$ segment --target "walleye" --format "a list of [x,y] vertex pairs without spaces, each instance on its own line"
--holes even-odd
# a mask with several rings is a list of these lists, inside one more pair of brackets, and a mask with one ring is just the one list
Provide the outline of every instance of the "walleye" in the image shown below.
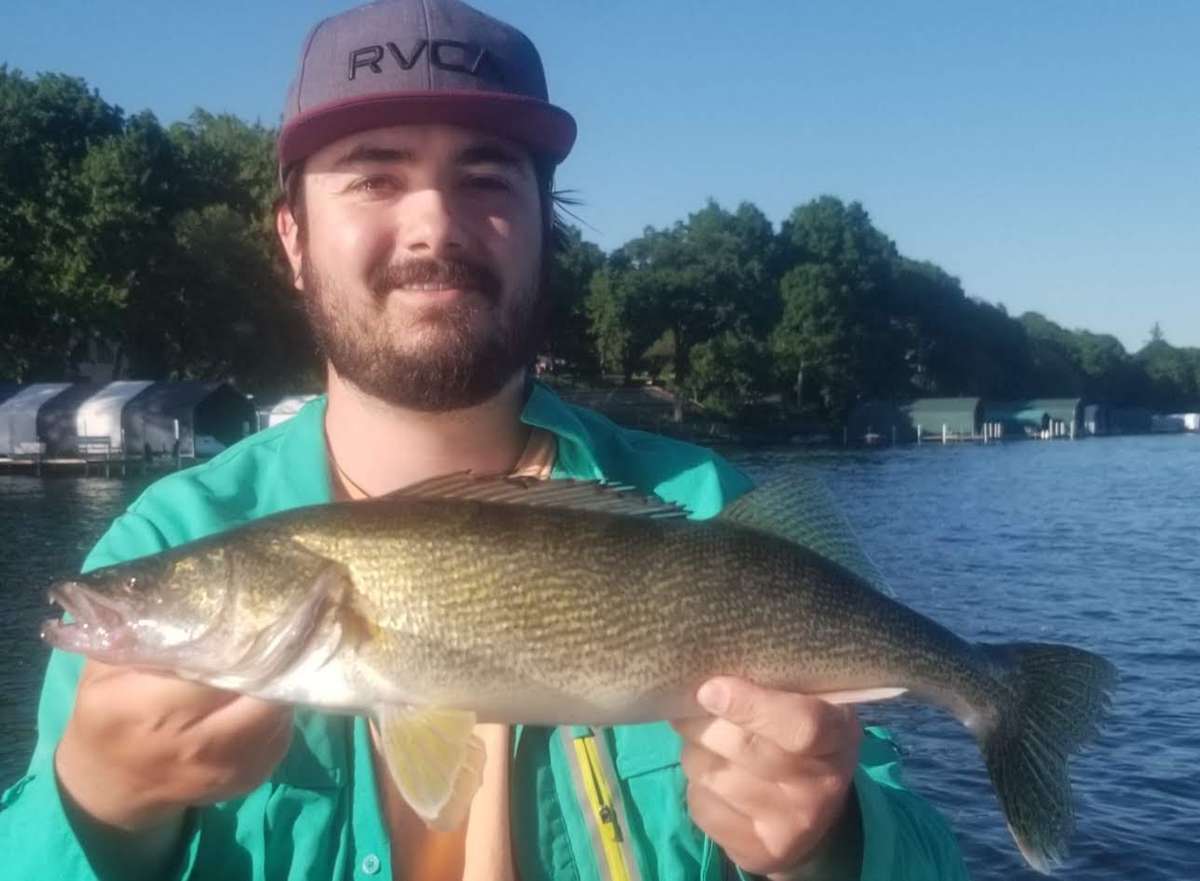
[[1045,872],[1062,859],[1074,824],[1067,757],[1095,733],[1116,678],[1107,660],[1073,647],[1036,643],[972,644],[875,589],[863,559],[820,543],[794,489],[780,481],[751,491],[711,520],[691,520],[675,505],[603,484],[449,475],[374,500],[318,506],[280,513],[215,536],[57,584],[49,594],[72,618],[47,622],[42,634],[51,645],[108,662],[154,668],[255,696],[375,717],[390,773],[414,810],[434,826],[454,826],[464,818],[480,779],[484,753],[471,732],[476,721],[554,725],[612,725],[698,715],[695,691],[710,676],[730,673],[770,687],[850,702],[907,694],[951,711],[976,737],[1010,830],[1029,864]]

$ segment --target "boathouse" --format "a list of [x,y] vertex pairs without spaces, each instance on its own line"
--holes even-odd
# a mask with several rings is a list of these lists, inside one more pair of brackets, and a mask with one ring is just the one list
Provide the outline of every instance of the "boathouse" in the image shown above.
[[45,383],[0,387],[0,457],[37,456],[50,459],[101,458],[168,454],[186,458],[212,455],[253,431],[256,416],[250,401],[227,383],[190,381],[177,382],[119,381],[106,383]]
[[1044,409],[1032,406],[1030,402],[989,402],[985,407],[985,421],[1001,425],[1002,436],[1009,439],[1016,439],[1028,437],[1040,437],[1042,432],[1048,431],[1050,423],[1050,414]]
[[227,383],[195,381],[154,383],[129,400],[122,412],[121,419],[126,448],[131,455],[177,455],[188,457],[211,455],[252,432],[256,415],[251,401]]
[[872,401],[860,403],[852,412],[847,429],[849,437],[856,442],[892,441],[893,436],[897,442],[909,442],[917,440],[918,429],[924,437],[942,437],[943,433],[949,438],[974,438],[980,433],[983,419],[983,406],[981,398],[924,398],[900,402]]
[[1034,399],[1028,402],[1029,406],[1035,409],[1044,410],[1049,417],[1052,429],[1057,424],[1057,434],[1075,436],[1081,434],[1083,427],[1084,407],[1082,398],[1047,398],[1045,399]]
[[42,453],[37,420],[38,414],[43,406],[71,387],[71,383],[35,383],[24,386],[0,403],[0,457],[9,457],[34,455]]
[[1094,403],[1083,406],[1083,421],[1082,430],[1084,434],[1096,436],[1107,435],[1109,431],[1109,419],[1110,409],[1109,405],[1102,403]]
[[1147,408],[1134,406],[1114,408],[1110,411],[1109,424],[1111,433],[1118,434],[1141,434],[1150,433],[1152,424],[1152,412]]
[[283,423],[295,416],[302,407],[317,397],[314,393],[303,395],[291,395],[275,398],[256,399],[255,404],[257,419],[257,429],[262,430]]
[[44,456],[51,458],[62,458],[73,457],[78,454],[80,433],[76,421],[76,415],[83,403],[102,389],[104,384],[90,382],[82,382],[71,385],[53,398],[42,403],[35,415],[37,439],[44,444]]

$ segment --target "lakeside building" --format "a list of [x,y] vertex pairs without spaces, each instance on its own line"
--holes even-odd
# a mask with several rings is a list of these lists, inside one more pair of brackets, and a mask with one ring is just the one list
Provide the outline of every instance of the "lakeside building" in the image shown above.
[[1153,413],[1146,407],[1113,407],[1109,415],[1109,426],[1111,434],[1145,434],[1151,431],[1153,419]]
[[[1006,437],[1076,437],[1086,433],[1087,415],[1082,398],[1040,398],[1002,402],[988,402],[985,407],[985,420],[1002,425],[1002,434]],[[1093,418],[1101,414],[1093,412]]]
[[70,387],[71,383],[34,383],[20,388],[0,404],[0,456],[42,455],[45,451],[38,433],[37,416],[42,407]]
[[128,402],[121,415],[126,447],[131,454],[157,455],[170,454],[179,449],[181,455],[210,456],[253,432],[256,415],[249,399],[228,383],[201,381],[177,382],[156,382]]
[[847,443],[904,443],[922,440],[979,440],[1074,437],[1161,432],[1200,431],[1200,413],[1189,412],[1158,415],[1143,407],[1116,407],[1103,402],[1084,403],[1082,398],[1043,398],[1012,401],[983,401],[978,398],[929,398],[906,401],[865,401],[856,406],[850,416],[845,433]]
[[1194,432],[1200,431],[1200,413],[1193,412],[1189,413],[1176,413],[1152,416],[1151,430],[1157,433],[1171,433]]
[[1083,434],[1097,436],[1107,435],[1110,431],[1109,425],[1110,417],[1110,405],[1103,403],[1092,403],[1084,406],[1083,425]]
[[263,430],[285,422],[294,417],[304,405],[317,397],[314,393],[302,395],[289,395],[272,398],[255,398],[254,403],[256,414],[256,430]]
[[120,381],[114,382],[38,383],[18,387],[5,397],[0,389],[0,458],[34,457],[45,459],[143,458],[163,455],[190,458],[212,455],[255,430],[256,413],[249,400],[228,383],[195,381],[166,382]]
[[1027,402],[989,402],[985,407],[985,419],[992,423],[1000,425],[1002,437],[1010,438],[1041,437],[1043,432],[1048,431],[1051,419],[1049,413],[1044,409],[1032,406]]
[[958,398],[927,398],[904,401],[868,401],[857,405],[851,414],[846,434],[856,441],[912,442],[918,440],[918,433],[924,438],[974,438],[981,435],[984,422],[983,401],[976,397]]

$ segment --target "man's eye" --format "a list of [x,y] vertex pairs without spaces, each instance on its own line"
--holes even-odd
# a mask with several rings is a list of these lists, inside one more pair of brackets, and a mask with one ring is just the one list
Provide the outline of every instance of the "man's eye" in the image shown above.
[[509,181],[505,178],[492,175],[475,175],[468,178],[466,182],[468,186],[474,189],[489,191],[506,191],[512,189]]
[[370,176],[356,181],[351,185],[350,189],[356,192],[368,194],[381,194],[393,191],[396,187],[396,183],[394,179],[386,176]]

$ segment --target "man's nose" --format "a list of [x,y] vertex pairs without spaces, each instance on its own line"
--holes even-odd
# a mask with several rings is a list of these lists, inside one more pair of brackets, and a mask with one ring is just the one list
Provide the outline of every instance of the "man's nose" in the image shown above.
[[466,233],[456,216],[453,203],[441,189],[430,188],[410,193],[399,206],[400,215],[400,245],[409,255],[435,258],[452,255],[465,249]]

